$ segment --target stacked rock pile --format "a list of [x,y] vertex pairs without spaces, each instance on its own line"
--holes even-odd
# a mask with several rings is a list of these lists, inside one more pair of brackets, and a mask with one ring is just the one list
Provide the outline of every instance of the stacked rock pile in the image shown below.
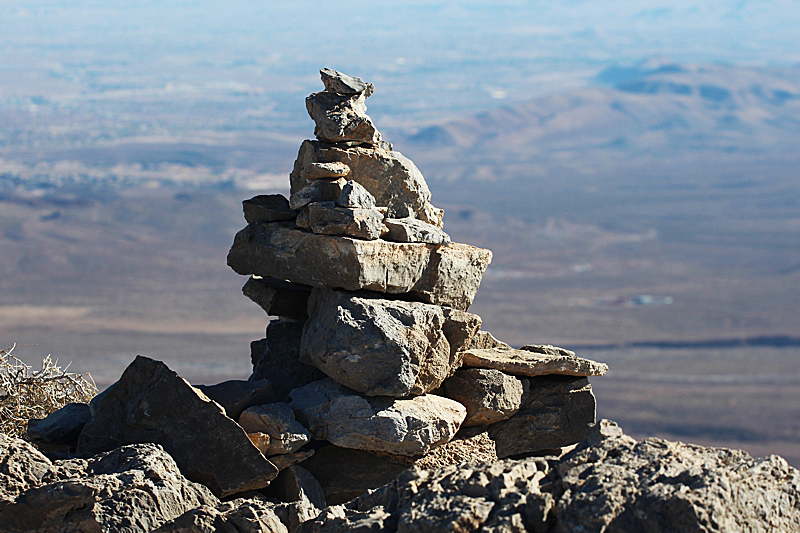
[[[607,367],[553,346],[532,345],[516,350],[480,329],[481,317],[468,312],[492,252],[452,241],[442,228],[443,211],[433,206],[425,179],[413,163],[384,141],[366,112],[365,99],[373,93],[373,85],[330,69],[320,70],[325,89],[306,98],[307,109],[315,124],[316,140],[303,141],[290,178],[291,196],[263,195],[242,202],[247,226],[236,235],[227,263],[239,274],[251,275],[242,292],[277,319],[268,323],[266,338],[252,343],[253,379],[271,382],[275,402],[246,410],[238,421],[250,434],[270,434],[269,454],[295,452],[311,438],[317,455],[302,464],[319,477],[329,499],[347,500],[371,485],[380,485],[413,461],[458,437],[468,437],[501,458],[548,452],[578,442],[595,420],[595,400],[586,377],[605,374]],[[364,479],[364,466],[376,475],[373,482]]]

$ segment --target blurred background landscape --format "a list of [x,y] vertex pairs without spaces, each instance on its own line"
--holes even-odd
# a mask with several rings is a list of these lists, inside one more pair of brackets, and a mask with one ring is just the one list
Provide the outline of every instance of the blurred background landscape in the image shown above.
[[384,137],[423,171],[452,239],[492,249],[495,254],[471,311],[483,316],[483,328],[512,345],[549,342],[611,365],[607,376],[593,380],[599,416],[615,419],[631,434],[742,448],[756,455],[778,453],[800,467],[800,46],[800,5],[785,0],[630,2],[622,0],[524,1],[295,2],[290,6],[250,1],[176,0],[109,3],[91,0],[8,0],[0,4],[0,344],[32,364],[48,353],[77,372],[90,372],[102,389],[116,379],[137,353],[161,359],[195,384],[245,378],[250,374],[249,342],[262,337],[268,318],[239,291],[246,280],[226,267],[225,256],[235,233],[244,226],[240,201],[256,194],[288,192],[288,176],[301,141],[314,135],[303,98],[322,88],[317,70],[328,66],[375,83],[377,92],[366,103]]

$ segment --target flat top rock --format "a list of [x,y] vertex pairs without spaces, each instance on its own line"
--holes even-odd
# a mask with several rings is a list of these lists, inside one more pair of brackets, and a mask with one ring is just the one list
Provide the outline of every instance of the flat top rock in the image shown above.
[[571,351],[552,347],[541,347],[539,352],[533,351],[497,348],[481,349],[472,349],[464,352],[463,365],[469,367],[496,369],[513,375],[534,376],[554,374],[577,376],[602,376],[609,370],[606,364],[578,357]]

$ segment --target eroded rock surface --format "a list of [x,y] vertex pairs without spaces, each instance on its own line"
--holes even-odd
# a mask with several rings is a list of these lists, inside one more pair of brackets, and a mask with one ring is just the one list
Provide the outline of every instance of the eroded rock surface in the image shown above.
[[493,369],[468,368],[459,370],[451,377],[444,381],[439,393],[464,405],[467,410],[467,416],[464,422],[464,426],[488,425],[508,418],[517,413],[522,403],[524,389],[522,381],[515,377]]
[[269,435],[270,443],[265,455],[271,455],[293,453],[310,441],[310,433],[296,421],[294,413],[287,403],[272,403],[251,407],[245,410],[238,419],[239,423],[248,433],[257,432]]
[[[587,359],[578,357],[573,352],[550,346],[537,346],[519,350],[499,348],[475,349],[466,350],[463,355],[463,365],[472,367],[497,369],[509,374],[528,376],[553,375],[590,376],[603,376],[608,370],[608,365]],[[530,349],[535,347],[538,351]]]

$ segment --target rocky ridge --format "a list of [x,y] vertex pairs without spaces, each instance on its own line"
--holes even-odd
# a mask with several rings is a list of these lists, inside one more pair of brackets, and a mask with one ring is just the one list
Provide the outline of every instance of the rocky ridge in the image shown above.
[[274,319],[266,327],[266,337],[250,344],[253,373],[248,380],[194,387],[160,362],[139,355],[115,383],[86,406],[70,405],[42,421],[31,421],[28,435],[48,456],[22,441],[4,437],[0,454],[0,523],[3,531],[123,531],[127,532],[284,531],[667,531],[677,524],[681,531],[792,530],[800,526],[800,474],[777,457],[753,460],[744,453],[649,439],[637,443],[609,421],[595,422],[596,401],[587,378],[604,374],[608,367],[554,346],[534,344],[515,349],[482,330],[480,317],[468,311],[492,252],[453,242],[443,229],[443,211],[430,204],[430,191],[417,167],[384,140],[367,114],[365,101],[375,90],[373,85],[330,69],[320,71],[325,90],[307,97],[307,109],[315,123],[315,140],[303,141],[290,178],[291,196],[263,195],[242,202],[247,226],[236,235],[227,262],[236,272],[250,276],[242,291]]

